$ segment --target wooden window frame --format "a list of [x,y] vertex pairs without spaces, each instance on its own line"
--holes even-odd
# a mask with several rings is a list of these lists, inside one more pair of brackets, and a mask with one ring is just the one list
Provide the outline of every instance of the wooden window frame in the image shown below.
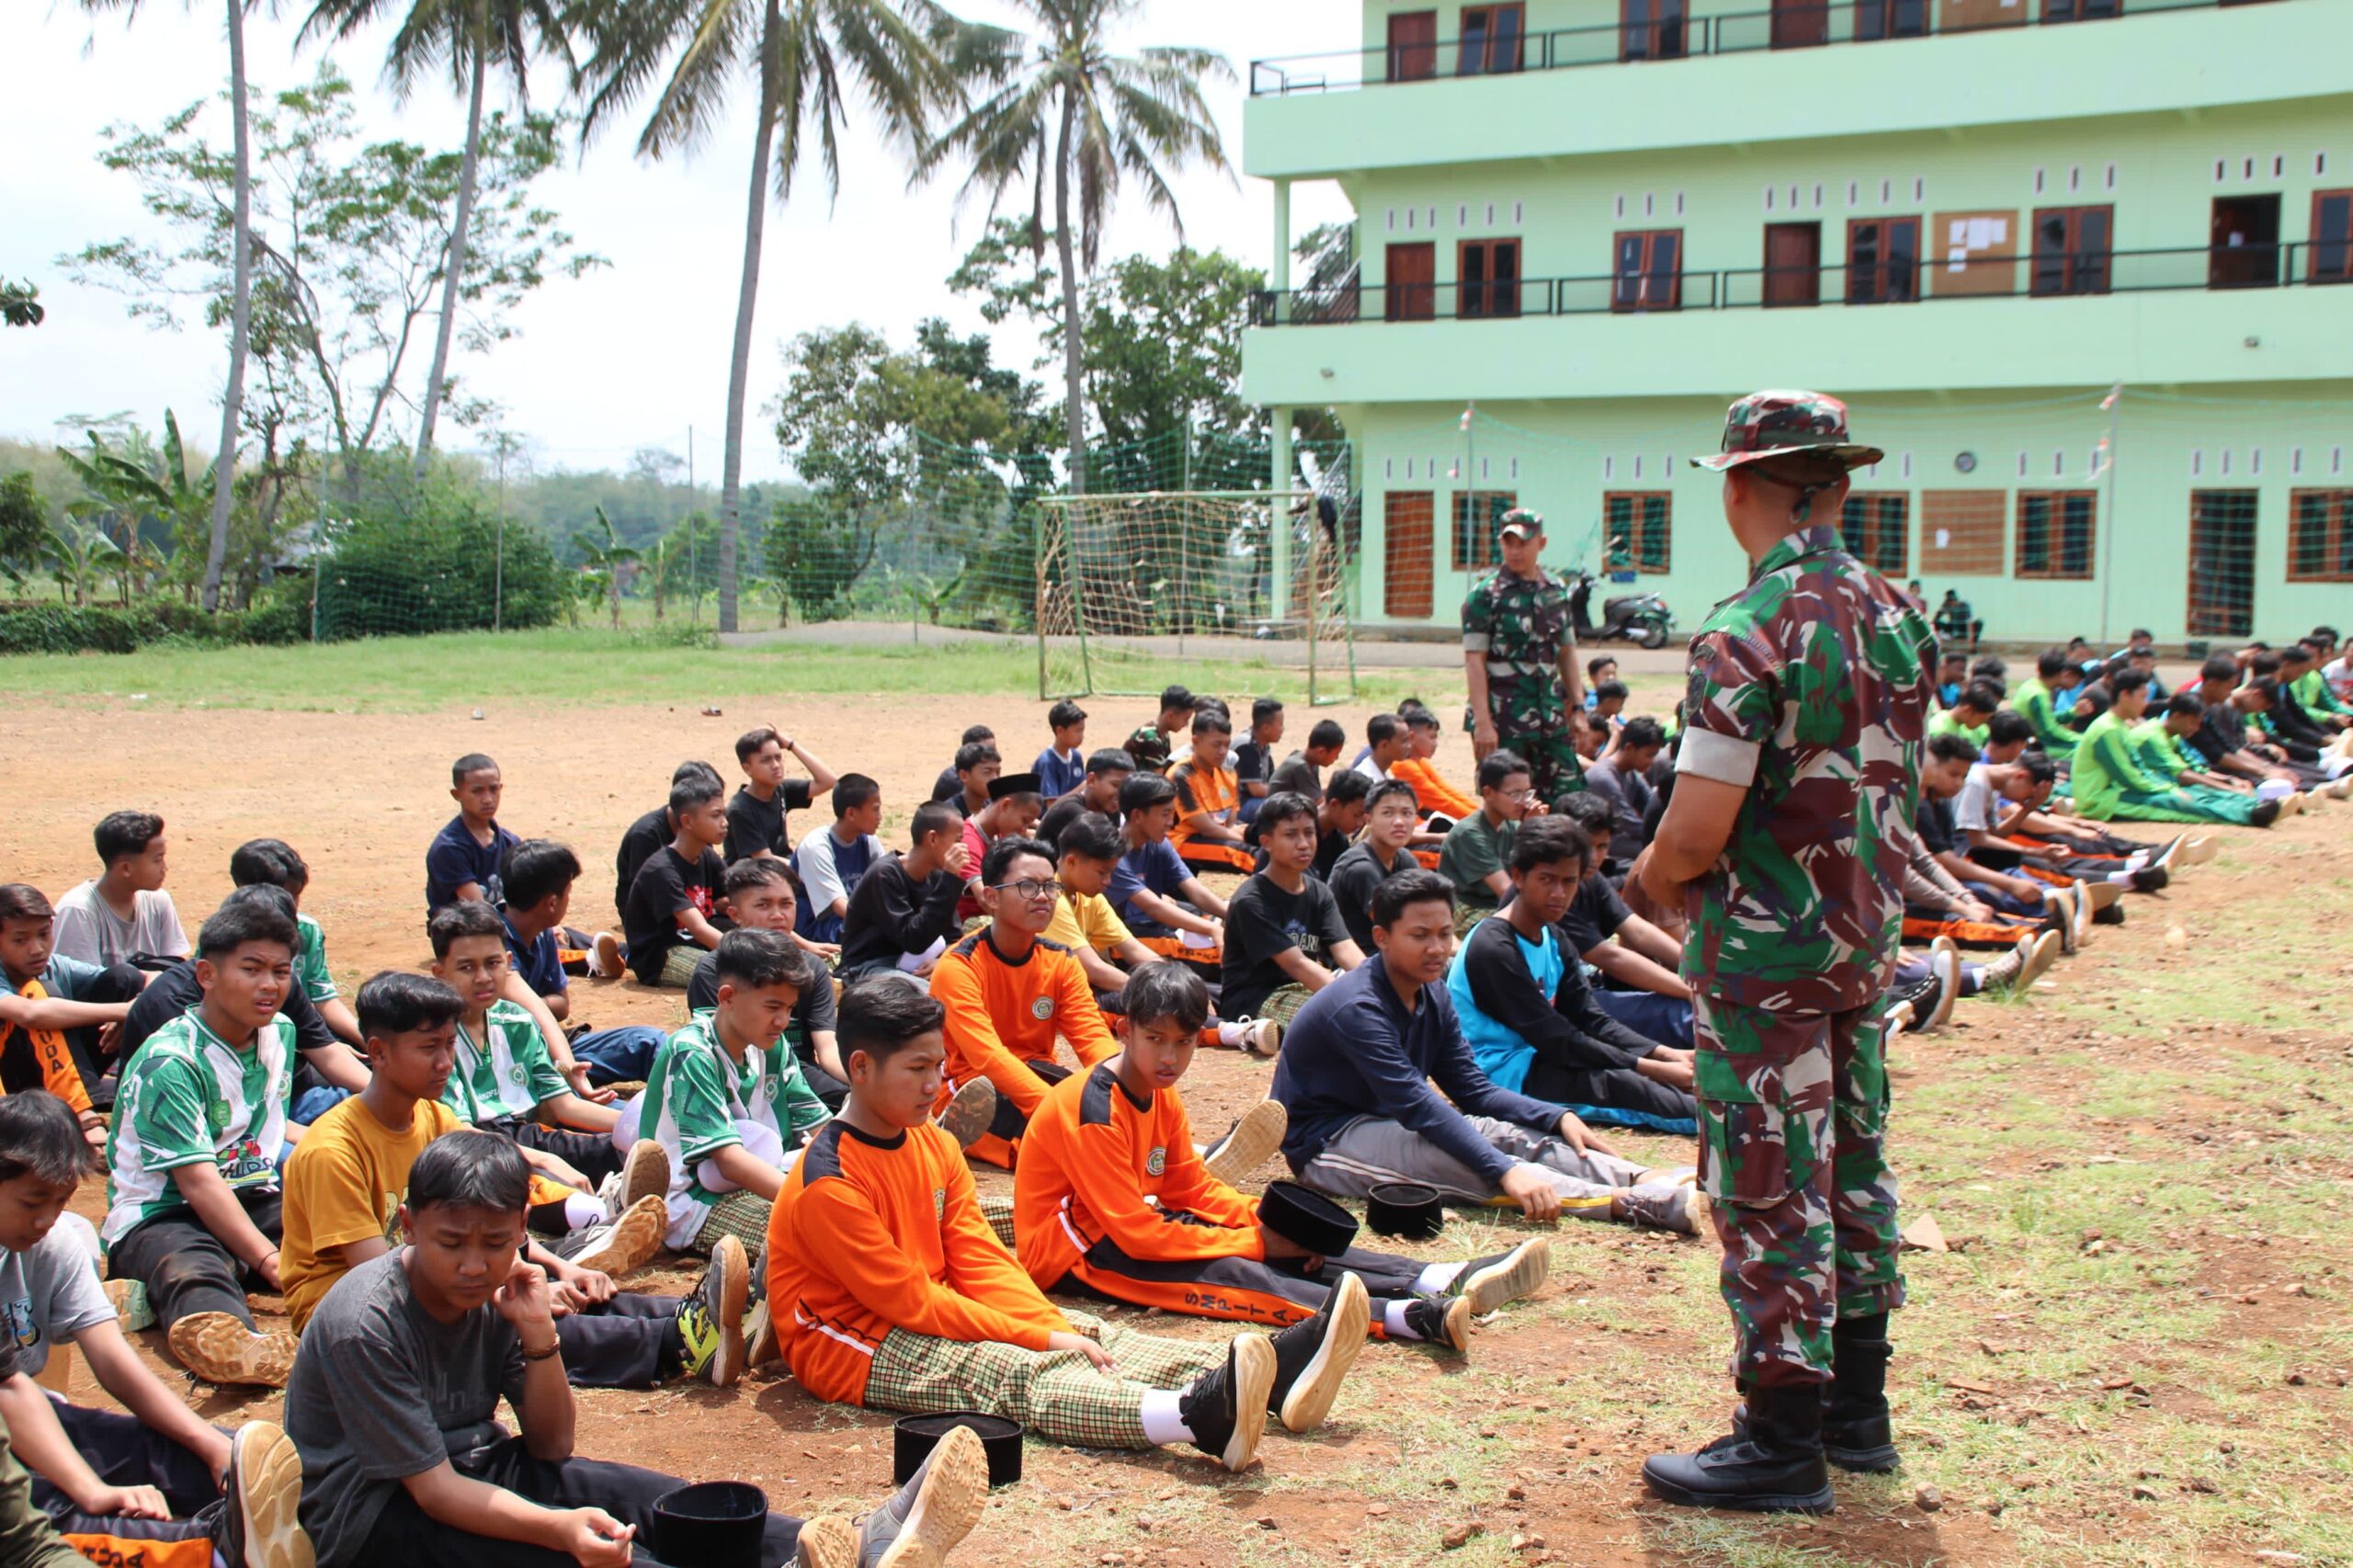
[[[1491,0],[1487,3],[1462,6],[1457,16],[1456,76],[1518,74],[1526,68],[1527,16],[1525,0]],[[1508,40],[1509,61],[1499,59],[1498,37],[1494,25],[1496,17],[1509,15],[1516,24]],[[1472,17],[1482,17],[1485,28],[1475,48],[1480,57],[1474,66],[1468,51]]]
[[[2025,258],[2028,267],[2028,293],[2033,297],[2056,298],[2111,292],[2115,232],[2113,203],[2094,203],[2033,209]],[[2105,228],[2105,242],[2096,248],[2086,248],[2080,235],[2086,215],[2100,213]],[[2064,224],[2064,242],[2061,251],[2043,250],[2041,233],[2046,218],[2060,217]],[[2042,267],[2046,257],[2060,257],[2065,271],[2060,287],[2044,288]],[[2094,278],[2089,286],[2079,286],[2087,274]]]
[[[2353,188],[2337,188],[2313,191],[2308,233],[2306,282],[2321,285],[2353,282]],[[2334,199],[2348,203],[2348,230],[2346,238],[2325,241],[2322,234],[2322,214],[2324,202]],[[2325,244],[2336,246],[2336,266],[2329,270],[2322,269],[2322,248]]]
[[[2021,581],[2092,581],[2096,579],[2100,523],[2098,491],[2091,488],[2018,490],[2014,498],[2015,538],[2013,576]],[[2088,506],[2090,516],[2081,571],[2064,570],[2064,505],[2079,497]],[[2040,569],[2029,569],[2028,522],[2030,503],[2046,503],[2044,563]]]
[[[1467,573],[1483,571],[1500,562],[1500,541],[1494,526],[1503,514],[1518,505],[1515,491],[1473,489],[1449,492],[1449,552],[1454,571]],[[1465,547],[1482,526],[1485,527],[1484,551],[1473,560]],[[1483,524],[1467,508],[1475,507],[1482,499],[1501,504],[1488,506]]]
[[[2336,584],[2353,582],[2353,488],[2303,487],[2290,490],[2289,501],[2289,534],[2285,580],[2290,583]],[[2306,530],[2305,514],[2307,503],[2317,500],[2325,507],[2319,524],[2321,530],[2321,569],[2314,574],[2299,570],[2300,543]]]
[[[1383,320],[1388,323],[1428,322],[1437,319],[1438,284],[1436,280],[1437,260],[1435,241],[1392,242],[1384,249]],[[1425,250],[1429,256],[1429,279],[1420,282],[1398,283],[1392,275],[1393,259],[1399,251]],[[1418,301],[1419,311],[1410,308]]]
[[[1388,19],[1389,29],[1385,42],[1387,71],[1386,81],[1392,83],[1430,80],[1437,78],[1439,28],[1438,24],[1438,12],[1435,7],[1420,11],[1393,13]],[[1395,38],[1395,25],[1398,21],[1427,17],[1429,23],[1429,41],[1426,43],[1398,43]]]
[[[1392,620],[1429,619],[1435,612],[1436,492],[1432,491],[1392,491],[1383,495],[1383,615]],[[1399,598],[1395,527],[1404,504],[1417,503],[1423,516],[1425,540],[1430,558],[1423,563],[1418,611]]]
[[[1928,267],[1922,245],[1927,228],[1921,215],[1891,215],[1848,220],[1845,257],[1844,301],[1850,306],[1910,303],[1920,301]],[[1906,284],[1909,292],[1896,295],[1886,290],[1886,281],[1896,274],[1897,265],[1886,258],[1886,230],[1890,225],[1911,225],[1913,243],[1913,257]],[[1859,266],[1855,258],[1859,235],[1865,230],[1876,231],[1880,259]],[[1857,285],[1859,276],[1871,278],[1873,292],[1868,297],[1858,297]]]
[[[1627,557],[1637,574],[1659,575],[1672,573],[1673,513],[1671,490],[1621,490],[1604,493],[1602,517],[1605,552],[1620,502],[1627,504]],[[1662,513],[1659,521],[1659,557],[1655,565],[1646,561],[1645,549],[1648,520],[1644,509],[1646,503],[1654,500],[1662,504]]]
[[[1613,234],[1611,256],[1610,308],[1613,313],[1643,313],[1681,309],[1681,285],[1686,251],[1682,228],[1620,231]],[[1664,303],[1649,300],[1657,242],[1671,235],[1675,244],[1675,267],[1666,283],[1668,298]],[[1628,240],[1642,241],[1642,266],[1631,273],[1619,267],[1619,258]],[[1630,302],[1622,298],[1622,286],[1630,278],[1637,281],[1637,298]]]
[[[1847,540],[1847,521],[1843,508],[1840,522],[1841,537],[1850,552],[1881,575],[1902,578],[1910,575],[1911,492],[1898,491],[1850,491],[1845,504],[1848,508],[1859,506],[1865,509],[1858,526],[1859,540]],[[1893,560],[1889,559],[1890,509],[1893,513]]]
[[[1691,19],[1688,0],[1620,0],[1620,61],[1685,59],[1689,50]],[[1629,13],[1635,3],[1643,5],[1647,16],[1642,20],[1634,20]],[[1660,17],[1661,8],[1671,4],[1677,6],[1679,14],[1671,19]],[[1665,47],[1669,28],[1675,33],[1674,46],[1671,51]],[[1639,52],[1629,46],[1639,36],[1644,46]]]
[[[2257,543],[2261,492],[2254,486],[2196,487],[2189,491],[2184,581],[2186,589],[2185,629],[2188,637],[2241,639],[2253,634],[2255,583],[2251,576],[2245,585],[2244,603],[2234,607],[2228,600],[2202,598],[2199,591],[2201,585],[2198,569],[2201,503],[2225,497],[2245,503],[2248,510],[2247,551],[2251,564]],[[2222,618],[2214,612],[2243,609],[2236,625],[2214,624]]]
[[[1854,41],[1878,41],[1892,39],[1927,37],[1931,31],[1931,0],[1854,0],[1851,37]],[[1904,11],[1911,10],[1908,26]]]
[[[1458,242],[1456,300],[1456,316],[1461,319],[1515,319],[1521,314],[1522,289],[1525,278],[1523,241],[1515,235],[1480,239],[1466,239]],[[1493,263],[1495,256],[1508,252],[1514,270],[1507,285],[1497,280]],[[1475,284],[1471,278],[1472,255],[1481,256],[1482,277]],[[1507,290],[1509,301],[1499,308],[1497,301]]]

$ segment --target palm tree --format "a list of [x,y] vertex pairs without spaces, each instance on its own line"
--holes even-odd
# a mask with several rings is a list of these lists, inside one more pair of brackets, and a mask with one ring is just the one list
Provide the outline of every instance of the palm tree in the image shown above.
[[[208,614],[217,609],[233,497],[234,458],[239,442],[244,374],[250,336],[252,267],[250,128],[244,26],[244,13],[252,0],[226,0],[233,128],[233,266],[230,364],[223,394],[222,436],[213,470],[211,507],[202,592],[202,604]],[[134,20],[141,0],[82,0],[85,9],[95,12],[120,9]]]
[[959,103],[957,77],[949,55],[976,48],[983,30],[966,28],[932,0],[604,0],[585,27],[595,47],[582,75],[587,94],[584,139],[650,85],[673,51],[676,53],[637,142],[639,155],[656,159],[692,150],[718,120],[733,78],[754,74],[758,96],[726,415],[719,548],[719,631],[736,631],[740,576],[740,494],[745,413],[767,201],[788,199],[811,141],[830,196],[839,189],[839,140],[854,96],[863,96],[888,139],[918,149],[930,117]]
[[[469,105],[459,185],[442,279],[442,299],[432,360],[422,405],[413,472],[418,480],[425,476],[448,376],[468,253],[470,227],[477,187],[486,76],[496,67],[512,76],[518,100],[527,98],[527,72],[533,52],[545,52],[573,65],[567,7],[556,0],[406,0],[409,8],[389,47],[385,72],[404,100],[422,73],[446,63]],[[300,36],[305,41],[317,32],[342,42],[392,9],[401,0],[318,0]]]
[[642,551],[621,543],[605,509],[598,505],[594,511],[601,528],[601,537],[584,529],[574,531],[573,542],[582,554],[584,592],[590,584],[608,600],[612,628],[619,630],[623,567],[642,561]]
[[[1182,244],[1184,226],[1167,177],[1190,161],[1232,175],[1201,85],[1234,79],[1230,62],[1211,50],[1180,47],[1145,47],[1131,56],[1110,52],[1107,36],[1112,25],[1140,9],[1142,0],[1016,0],[1043,29],[1036,39],[992,28],[993,52],[972,62],[972,73],[995,89],[922,151],[918,176],[929,176],[953,158],[971,166],[959,199],[985,187],[994,210],[1017,185],[1030,186],[1029,241],[1034,255],[1043,256],[1042,215],[1051,181],[1061,283],[1066,426],[1072,491],[1083,494],[1086,487],[1079,273],[1094,269],[1108,213],[1124,175],[1141,183],[1150,205],[1167,215]],[[1073,183],[1076,183],[1078,241],[1074,255],[1072,208]]]

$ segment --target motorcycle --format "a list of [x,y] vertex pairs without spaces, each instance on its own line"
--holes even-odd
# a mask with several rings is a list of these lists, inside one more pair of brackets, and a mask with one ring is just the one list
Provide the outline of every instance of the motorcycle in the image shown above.
[[1588,608],[1596,579],[1591,573],[1579,569],[1566,574],[1575,639],[1581,644],[1616,640],[1629,641],[1648,651],[1663,646],[1675,632],[1674,620],[1664,597],[1656,593],[1641,593],[1607,597],[1603,604],[1603,619],[1597,627],[1592,620]]

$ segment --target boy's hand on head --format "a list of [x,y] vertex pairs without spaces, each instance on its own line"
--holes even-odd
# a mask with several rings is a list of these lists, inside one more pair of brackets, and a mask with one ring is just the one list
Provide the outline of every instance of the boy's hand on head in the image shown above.
[[513,1261],[506,1282],[494,1292],[492,1304],[519,1332],[540,1330],[529,1348],[538,1348],[553,1334],[553,1295],[547,1272],[519,1256]]
[[610,1515],[593,1506],[570,1510],[567,1517],[567,1539],[563,1547],[585,1568],[626,1568],[631,1560],[634,1527],[623,1525]]
[[1114,1369],[1116,1363],[1111,1354],[1095,1340],[1085,1335],[1069,1332],[1050,1333],[1048,1349],[1051,1351],[1075,1352],[1081,1354],[1097,1369],[1107,1371]]

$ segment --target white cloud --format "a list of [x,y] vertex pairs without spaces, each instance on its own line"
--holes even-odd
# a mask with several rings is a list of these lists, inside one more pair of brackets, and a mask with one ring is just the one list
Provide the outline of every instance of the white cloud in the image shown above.
[[[580,243],[613,264],[578,281],[551,281],[517,314],[521,335],[484,360],[459,359],[471,392],[494,400],[547,467],[619,466],[640,446],[684,450],[691,425],[699,475],[717,473],[750,158],[748,93],[737,93],[725,121],[691,161],[648,165],[631,155],[635,123],[625,120],[540,188]],[[49,439],[61,417],[128,409],[152,426],[172,406],[190,433],[216,432],[225,341],[201,329],[162,335],[127,317],[120,296],[70,283],[53,259],[93,240],[153,233],[129,177],[99,167],[100,128],[120,120],[144,125],[223,85],[227,56],[216,6],[143,6],[134,28],[54,0],[45,14],[15,19],[0,101],[0,142],[12,153],[0,274],[39,281],[48,322],[0,336],[0,433]],[[955,215],[952,178],[910,193],[897,165],[861,125],[848,139],[838,199],[828,209],[820,173],[806,167],[791,204],[768,210],[745,444],[746,478],[780,477],[788,470],[756,412],[781,380],[777,346],[799,330],[859,319],[904,342],[915,320],[939,313],[968,332],[984,324],[942,282],[981,228],[982,207]],[[1218,119],[1236,165],[1250,59],[1351,46],[1360,22],[1347,0],[1154,0],[1120,40],[1123,46],[1176,42],[1222,50],[1245,82],[1215,89]],[[1272,244],[1270,187],[1195,172],[1176,183],[1189,240],[1266,263]],[[375,80],[386,28],[335,51],[339,63],[363,88],[362,131],[454,145],[462,131],[462,105],[433,83],[401,105]],[[297,8],[248,22],[248,66],[256,84],[278,87],[309,76],[316,51],[296,55]],[[1136,198],[1116,215],[1105,254],[1165,249],[1172,234]],[[1296,228],[1347,211],[1336,187],[1295,193]],[[1034,346],[1004,330],[1000,358],[1026,366]],[[1013,21],[1003,4],[977,4],[966,13],[981,20]],[[551,69],[541,96],[559,90]]]

